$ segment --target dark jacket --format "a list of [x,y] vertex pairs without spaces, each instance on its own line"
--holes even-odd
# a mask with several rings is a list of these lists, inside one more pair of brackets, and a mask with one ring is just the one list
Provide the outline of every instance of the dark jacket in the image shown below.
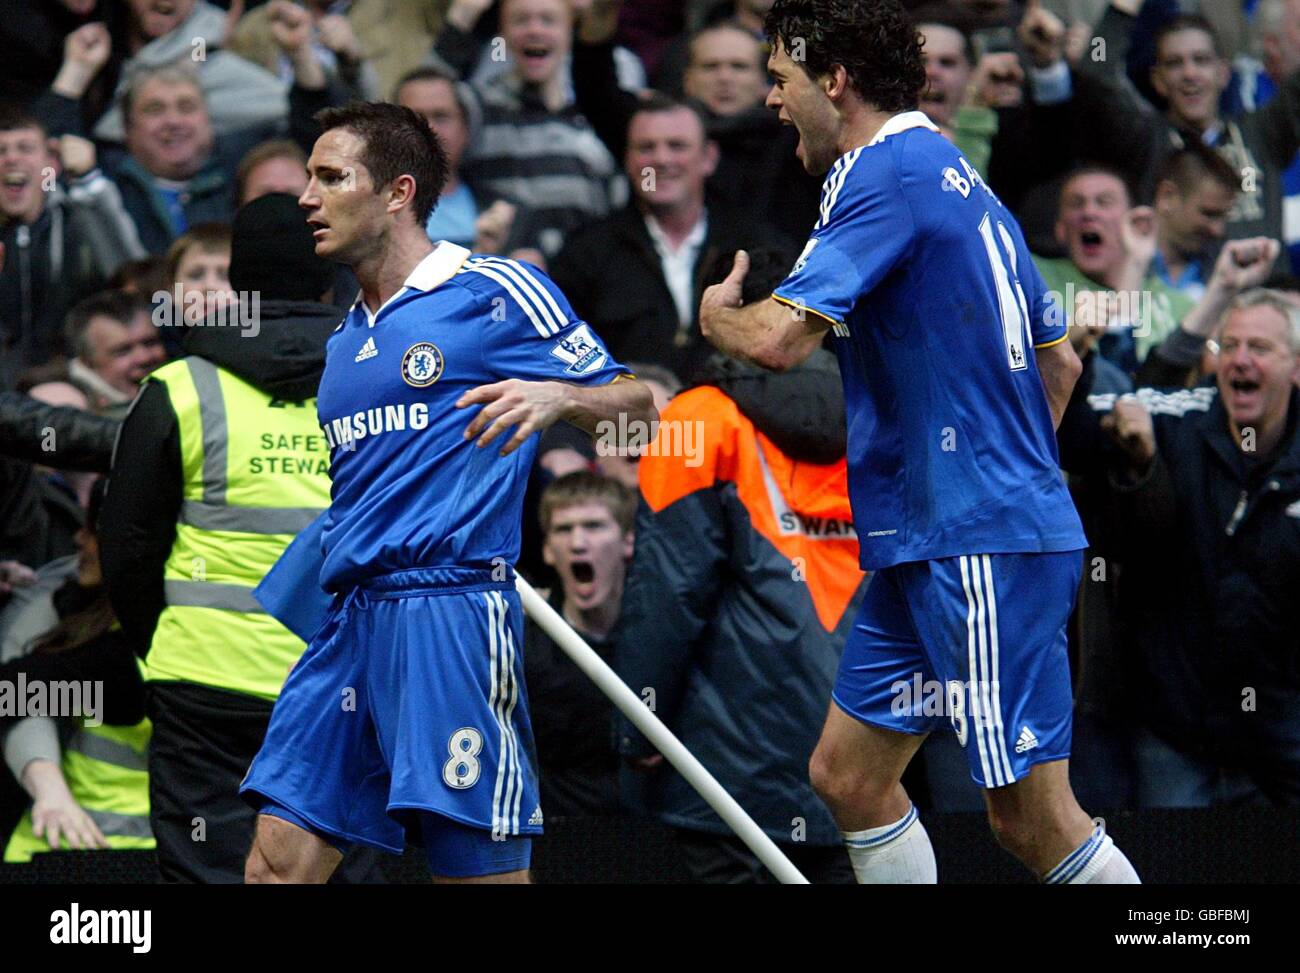
[[[1177,749],[1196,757],[1247,770],[1274,801],[1300,802],[1300,538],[1300,391],[1292,391],[1287,429],[1274,454],[1256,459],[1238,449],[1229,429],[1227,413],[1214,387],[1163,393],[1145,388],[1136,393],[1153,414],[1158,454],[1146,476],[1133,482],[1118,456],[1098,444],[1091,457],[1109,465],[1121,560],[1119,604],[1128,636],[1125,651],[1134,664],[1132,706],[1134,716]],[[1092,396],[1086,404],[1072,403],[1076,422],[1061,425],[1072,436],[1095,434],[1096,416],[1113,408],[1114,396]]]
[[[844,413],[839,375],[829,353],[819,350],[810,363],[780,375],[729,363],[708,375],[711,383],[678,395],[663,412],[663,422],[699,423],[700,455],[643,455],[636,549],[616,639],[616,670],[774,840],[828,846],[841,841],[837,826],[810,786],[806,767],[822,726],[842,648],[865,587],[847,493]],[[706,832],[728,833],[721,821],[679,774],[666,768],[646,774],[624,771],[629,802],[653,812],[670,825]],[[619,715],[619,751],[628,757],[649,754],[649,743]]]
[[[165,605],[163,590],[164,566],[171,551],[184,493],[178,424],[164,385],[148,379],[122,428],[113,459],[112,473],[99,524],[102,567],[115,613],[138,654],[148,650],[157,620]],[[185,334],[185,354],[201,357],[265,391],[270,397],[297,403],[315,397],[324,365],[326,340],[342,319],[338,309],[318,303],[266,300],[261,302],[260,334],[246,341],[244,329],[229,327],[194,327]]]
[[73,493],[58,475],[36,470],[35,463],[61,470],[106,471],[119,422],[68,407],[51,407],[17,392],[0,393],[0,559],[13,558],[34,568],[75,551],[74,537],[84,518]]
[[67,188],[57,183],[34,224],[10,223],[0,227],[0,242],[5,248],[4,266],[0,273],[0,390],[12,387],[23,369],[48,362],[55,356],[68,353],[64,343],[64,319],[74,303],[102,289],[107,279],[123,261],[143,256],[143,250],[116,188],[97,169]]
[[[155,179],[131,156],[120,160],[111,174],[121,194],[125,208],[135,225],[144,248],[152,255],[164,254],[177,235],[167,208],[156,188]],[[229,222],[234,212],[234,181],[230,169],[219,156],[213,156],[188,183],[182,206],[188,227],[203,222]]]
[[582,319],[590,323],[604,340],[611,355],[619,361],[656,363],[669,368],[685,381],[714,351],[700,334],[698,323],[698,308],[709,266],[718,256],[739,248],[752,249],[772,243],[771,232],[722,210],[708,208],[708,231],[696,259],[694,272],[693,319],[689,328],[683,328],[662,270],[661,262],[640,210],[634,204],[571,233],[563,250],[553,259],[549,271]]
[[[539,626],[529,619],[525,624],[525,679],[538,765],[541,800],[548,821],[564,817],[621,813],[618,785],[619,760],[611,733],[613,704]],[[596,639],[584,633],[584,640],[607,662],[613,662],[613,639]],[[547,600],[558,611],[562,611],[564,598],[562,587],[557,584]]]

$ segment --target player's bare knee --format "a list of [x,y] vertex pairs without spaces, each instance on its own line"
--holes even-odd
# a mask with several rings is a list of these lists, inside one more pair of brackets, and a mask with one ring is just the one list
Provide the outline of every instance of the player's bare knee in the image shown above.
[[833,813],[849,810],[860,813],[870,814],[886,802],[895,785],[890,781],[879,780],[861,770],[850,761],[837,760],[826,750],[819,747],[810,758],[809,767],[810,781],[815,791]]
[[832,810],[842,805],[851,798],[855,783],[852,776],[840,762],[835,761],[826,749],[818,746],[809,760],[809,776],[813,789]]
[[1006,851],[1022,859],[1032,846],[1033,838],[1027,821],[1020,815],[1010,813],[991,805],[988,810],[988,818],[991,829],[997,841]]

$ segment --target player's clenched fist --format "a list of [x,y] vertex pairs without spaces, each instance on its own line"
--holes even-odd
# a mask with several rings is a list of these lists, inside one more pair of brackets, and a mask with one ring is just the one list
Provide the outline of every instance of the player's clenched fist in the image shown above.
[[1112,436],[1136,469],[1145,470],[1155,456],[1156,446],[1153,423],[1150,413],[1138,401],[1116,401],[1113,411],[1101,419],[1101,426]]
[[469,441],[479,436],[476,446],[486,447],[512,425],[518,429],[500,451],[505,456],[517,449],[535,432],[545,429],[562,418],[570,403],[568,388],[560,382],[530,382],[513,379],[471,389],[456,402],[457,409],[480,403],[486,403],[465,430],[464,438]]

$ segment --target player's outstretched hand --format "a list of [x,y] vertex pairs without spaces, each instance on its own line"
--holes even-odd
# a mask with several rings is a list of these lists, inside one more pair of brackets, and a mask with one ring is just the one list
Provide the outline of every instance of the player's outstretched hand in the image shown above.
[[535,432],[545,429],[562,418],[569,403],[568,388],[561,382],[530,382],[512,379],[475,388],[467,392],[456,401],[456,408],[463,408],[480,403],[485,405],[466,428],[464,435],[465,440],[478,439],[475,445],[481,448],[491,443],[510,427],[517,426],[515,433],[500,450],[503,457],[519,448]]
[[712,313],[718,310],[739,308],[742,304],[742,286],[750,267],[750,261],[747,253],[743,250],[737,250],[732,269],[723,281],[707,288],[702,295],[700,313],[701,332],[707,339],[710,334],[709,325]]

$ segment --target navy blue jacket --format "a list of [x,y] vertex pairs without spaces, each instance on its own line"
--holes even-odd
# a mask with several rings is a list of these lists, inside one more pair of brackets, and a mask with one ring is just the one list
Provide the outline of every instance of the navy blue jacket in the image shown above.
[[[1165,393],[1143,388],[1136,394],[1152,413],[1158,453],[1147,474],[1135,482],[1122,471],[1122,460],[1104,444],[1095,422],[1113,407],[1114,395],[1089,396],[1086,405],[1075,399],[1061,433],[1074,439],[1062,457],[1088,456],[1108,465],[1120,545],[1119,600],[1134,677],[1130,708],[1135,718],[1182,752],[1247,770],[1274,801],[1300,802],[1300,435],[1300,390],[1292,390],[1287,427],[1273,454],[1255,459],[1238,448],[1216,389],[1205,387]],[[1079,450],[1080,438],[1093,437],[1091,449]]]

